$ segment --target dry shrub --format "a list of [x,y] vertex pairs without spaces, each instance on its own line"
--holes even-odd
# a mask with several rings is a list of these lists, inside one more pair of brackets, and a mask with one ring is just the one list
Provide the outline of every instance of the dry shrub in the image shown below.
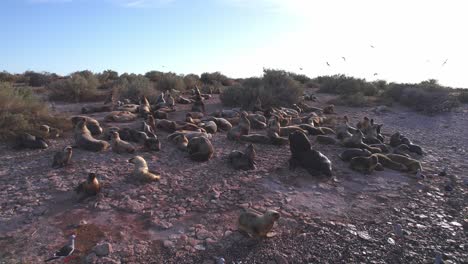
[[50,114],[47,104],[41,101],[36,97],[33,94],[30,88],[24,87],[15,88],[6,83],[0,83],[0,140],[6,140],[11,139],[21,132],[29,132],[34,134],[34,132],[40,125],[45,124],[64,130],[70,129],[70,122],[63,117]]
[[99,82],[95,75],[87,70],[82,72],[77,72],[72,74],[69,78],[56,80],[48,85],[49,95],[50,100],[57,100],[71,102],[100,101],[105,97],[104,93],[98,91],[97,88],[99,86]]

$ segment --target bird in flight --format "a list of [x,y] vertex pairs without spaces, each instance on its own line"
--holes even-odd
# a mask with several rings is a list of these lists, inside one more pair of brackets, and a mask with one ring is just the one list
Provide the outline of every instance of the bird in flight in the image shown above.
[[302,67],[299,68],[302,72],[303,68]]
[[372,74],[375,76],[376,76],[379,74],[377,73]]
[[346,58],[344,57],[341,58],[345,61],[346,61]]
[[332,66],[327,62],[326,62],[327,66]]
[[57,259],[60,259],[69,257],[74,252],[75,248],[75,241],[76,235],[74,234],[72,234],[68,243],[61,248],[61,249],[54,253],[55,254],[44,262],[46,262]]
[[375,46],[371,45],[370,46],[371,48],[375,48]]
[[448,59],[447,59],[443,62],[442,66],[443,66],[447,63]]

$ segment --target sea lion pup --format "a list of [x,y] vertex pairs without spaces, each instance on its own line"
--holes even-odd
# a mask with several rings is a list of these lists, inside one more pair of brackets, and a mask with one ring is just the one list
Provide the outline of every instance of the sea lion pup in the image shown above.
[[414,174],[417,173],[418,170],[423,171],[422,168],[421,163],[417,160],[401,155],[395,154],[388,154],[387,157],[391,159],[393,161],[405,165],[408,169],[407,171]]
[[369,157],[372,153],[369,151],[365,149],[353,148],[352,148],[344,150],[340,155],[339,153],[339,158],[343,160],[344,161],[348,161],[355,157]]
[[147,151],[157,151],[161,150],[161,144],[159,140],[156,135],[152,134],[149,137],[146,133],[142,132],[138,132],[142,134],[141,135],[140,137],[142,138],[144,149]]
[[56,128],[46,125],[41,125],[39,128],[40,131],[44,138],[58,138],[60,135],[60,130]]
[[228,160],[232,167],[237,170],[252,170],[256,168],[256,161],[255,163],[256,152],[254,148],[253,144],[249,144],[244,152],[239,151],[237,150],[233,150],[228,156]]
[[265,135],[259,134],[250,134],[248,135],[241,135],[239,138],[239,140],[247,142],[263,144],[268,144],[272,143],[269,137]]
[[160,179],[160,175],[159,174],[155,174],[149,171],[147,164],[143,157],[139,156],[136,156],[128,160],[128,162],[134,164],[135,168],[133,172],[133,176],[142,181],[156,181]]
[[333,104],[332,104],[330,105],[329,105],[323,108],[323,113],[326,114],[336,114],[335,112],[335,108]]
[[167,120],[165,119],[156,119],[155,122],[156,127],[164,131],[169,132],[174,132],[176,129],[176,122]]
[[104,105],[102,106],[86,106],[82,107],[81,112],[82,114],[86,114],[102,112],[108,112],[112,111],[112,106],[110,105]]
[[191,109],[192,112],[200,112],[205,113],[205,105],[201,96],[196,96],[196,97]]
[[54,168],[58,168],[63,167],[69,164],[70,161],[72,156],[72,148],[71,146],[67,146],[61,151],[56,152],[54,156],[53,161],[52,167]]
[[227,138],[231,140],[237,140],[239,139],[241,135],[248,135],[250,132],[250,122],[247,117],[247,112],[243,111],[241,114],[238,125],[237,125],[230,130],[229,130],[227,134]]
[[282,136],[288,136],[292,133],[298,131],[303,133],[305,134],[309,133],[307,131],[303,129],[298,126],[287,126],[285,127],[280,127],[279,135]]
[[71,118],[71,121],[74,128],[79,122],[83,120],[86,121],[86,126],[93,136],[102,134],[103,130],[99,123],[96,119],[90,117],[84,116],[75,116]]
[[132,113],[128,111],[114,111],[105,116],[104,120],[107,122],[120,122],[124,123],[125,122],[130,122],[135,121],[138,117],[137,115]]
[[129,143],[125,141],[120,139],[119,134],[118,132],[112,132],[111,142],[111,146],[113,151],[119,154],[124,153],[134,153],[135,151],[135,147]]
[[81,199],[85,198],[88,196],[92,196],[96,195],[101,191],[101,187],[99,182],[95,173],[89,173],[86,181],[85,181],[81,183],[75,188],[75,192],[82,197],[79,198]]
[[148,114],[152,113],[151,112],[150,106],[149,102],[145,96],[143,96],[140,101],[139,108],[139,114],[144,118],[146,118]]
[[172,140],[176,145],[176,146],[178,149],[183,151],[187,151],[187,146],[189,141],[188,140],[183,134],[175,136]]
[[109,148],[110,144],[108,142],[101,140],[94,139],[91,133],[87,127],[87,122],[86,120],[82,120],[75,126],[74,133],[74,137],[76,146],[83,149],[96,152],[106,150]]
[[38,149],[47,149],[49,146],[48,142],[44,139],[43,138],[34,136],[28,133],[20,133],[16,138],[14,147],[19,149],[23,148]]
[[249,236],[258,237],[268,237],[268,233],[272,230],[275,222],[280,218],[280,214],[276,211],[272,210],[268,210],[262,215],[259,214],[251,210],[244,210],[240,215],[238,221],[238,227],[240,231],[246,232]]
[[421,147],[418,145],[413,144],[409,139],[404,136],[401,136],[401,143],[404,144],[408,145],[410,153],[411,152],[413,152],[420,155],[423,155],[423,151]]
[[214,149],[209,139],[208,139],[204,137],[195,137],[191,139],[190,139],[187,146],[187,149],[191,159],[195,161],[206,161],[210,159],[213,155],[214,151]]
[[266,120],[266,119],[263,115],[255,114],[250,114],[246,117],[248,118],[251,125],[251,128],[256,129],[263,129],[267,127]]
[[370,125],[370,120],[367,116],[361,121],[360,121],[356,124],[356,128],[362,131],[363,130],[367,129]]
[[378,159],[376,156],[372,155],[368,157],[358,156],[360,157],[355,157],[350,160],[350,168],[356,171],[357,171],[361,172],[365,174],[369,174],[373,172],[376,167],[378,163]]
[[318,151],[311,149],[311,144],[305,133],[299,131],[295,131],[289,135],[290,149],[291,153],[291,157],[289,161],[289,166],[290,170],[294,170],[298,165],[303,167],[312,175],[323,174],[327,176],[332,176],[332,165],[330,160],[324,155]]
[[207,121],[200,124],[201,128],[205,129],[206,132],[212,134],[214,134],[218,131],[216,123],[213,121]]
[[333,138],[329,136],[322,135],[318,135],[316,138],[316,142],[320,144],[329,145],[333,145],[337,143],[336,139]]
[[304,130],[306,130],[307,131],[309,135],[325,135],[325,132],[319,127],[314,127],[313,125],[309,124],[299,124],[298,126]]
[[373,154],[372,155],[377,157],[378,159],[379,165],[380,163],[383,167],[391,169],[396,171],[400,171],[403,172],[408,170],[408,169],[404,164],[396,162],[390,159],[390,158],[383,154],[377,153]]

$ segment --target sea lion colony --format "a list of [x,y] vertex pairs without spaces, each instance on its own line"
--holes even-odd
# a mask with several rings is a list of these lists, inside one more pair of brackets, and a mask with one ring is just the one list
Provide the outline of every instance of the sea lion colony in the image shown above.
[[[161,94],[155,103],[151,104],[146,97],[142,97],[139,102],[133,103],[129,100],[115,103],[112,107],[84,107],[83,113],[110,111],[104,120],[108,122],[125,123],[141,118],[145,120],[137,127],[108,127],[103,129],[98,121],[90,117],[82,115],[71,117],[75,142],[73,147],[95,152],[110,150],[123,155],[133,153],[128,162],[134,164],[133,178],[145,182],[154,182],[165,176],[163,172],[159,173],[151,172],[144,158],[134,154],[140,151],[158,151],[162,147],[157,134],[160,130],[170,133],[168,139],[181,150],[180,155],[188,155],[193,161],[204,162],[214,157],[214,146],[210,140],[212,134],[226,132],[227,139],[247,143],[246,151],[233,150],[226,158],[229,165],[238,170],[256,170],[256,144],[288,145],[292,155],[289,159],[289,169],[293,170],[301,166],[313,176],[338,177],[333,172],[333,165],[329,158],[314,148],[313,144],[340,145],[344,152],[336,154],[344,161],[349,162],[351,169],[368,175],[386,168],[411,174],[422,172],[421,163],[413,157],[424,154],[423,149],[396,131],[387,141],[381,131],[383,124],[378,124],[366,116],[353,128],[347,116],[341,117],[337,115],[332,105],[323,109],[312,107],[303,102],[295,105],[291,108],[281,107],[264,108],[258,99],[254,107],[256,111],[249,112],[241,109],[222,110],[210,114],[206,114],[204,100],[209,97],[196,89],[192,97],[186,98],[179,95],[175,98],[168,94]],[[241,213],[238,221],[239,229],[255,236],[265,237],[279,217],[279,213],[270,210],[262,214],[247,212]],[[86,180],[76,188],[76,192],[86,197],[96,195],[101,189],[96,173],[91,172]],[[17,148],[48,148],[50,144],[43,138],[24,133],[19,136],[16,143]],[[183,121],[167,119],[169,113],[175,111],[176,103],[193,103],[191,110]],[[58,168],[69,164],[72,157],[72,147],[66,146],[63,150],[56,153],[53,159],[53,166]],[[56,137],[56,131],[47,126],[41,126],[40,130],[49,134],[53,131],[51,137]],[[265,130],[257,132],[251,133],[252,129]]]

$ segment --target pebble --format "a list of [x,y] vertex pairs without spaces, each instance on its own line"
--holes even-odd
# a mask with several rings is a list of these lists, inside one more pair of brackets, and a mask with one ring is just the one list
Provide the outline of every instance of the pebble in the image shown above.
[[104,244],[99,244],[94,247],[93,250],[96,254],[97,256],[101,257],[109,255],[112,251],[112,247],[110,243],[102,243]]
[[169,240],[165,240],[163,243],[164,247],[168,248],[172,248],[176,245],[173,244],[175,243]]

